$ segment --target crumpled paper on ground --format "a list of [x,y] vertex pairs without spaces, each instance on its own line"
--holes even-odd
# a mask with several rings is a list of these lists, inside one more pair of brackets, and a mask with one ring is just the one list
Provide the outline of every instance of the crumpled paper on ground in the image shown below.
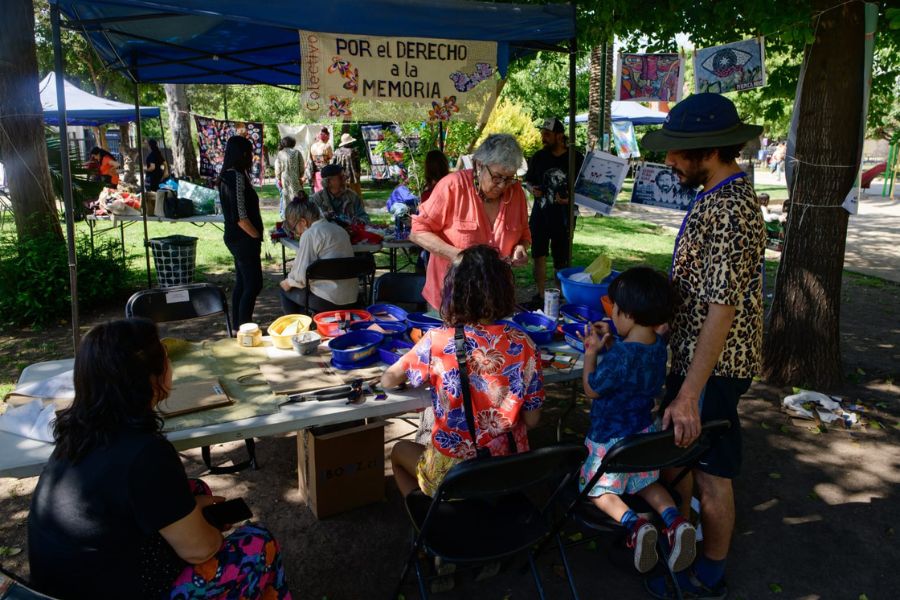
[[[785,409],[797,416],[813,420],[817,419],[826,424],[830,424],[840,419],[848,426],[858,423],[858,415],[843,409],[841,403],[833,398],[822,393],[802,389],[799,393],[787,396],[783,399],[782,403]],[[811,403],[819,406],[814,406],[815,413],[802,405]]]

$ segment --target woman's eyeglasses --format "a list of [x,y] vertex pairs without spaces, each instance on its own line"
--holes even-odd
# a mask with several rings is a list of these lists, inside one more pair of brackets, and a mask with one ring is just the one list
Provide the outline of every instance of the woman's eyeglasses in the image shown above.
[[498,186],[502,185],[507,186],[512,184],[518,181],[519,177],[515,175],[509,176],[495,175],[486,163],[484,166],[491,178],[493,184]]

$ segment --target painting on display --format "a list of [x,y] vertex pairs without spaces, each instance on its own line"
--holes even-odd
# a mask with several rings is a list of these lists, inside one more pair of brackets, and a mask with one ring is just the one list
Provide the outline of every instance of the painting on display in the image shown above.
[[620,53],[616,82],[616,99],[622,101],[655,101],[676,102],[681,101],[684,73],[682,56],[674,53],[654,54]]
[[632,203],[687,211],[697,192],[694,189],[681,185],[678,178],[672,170],[664,164],[650,163],[643,163],[636,169],[631,200]]
[[764,38],[758,37],[724,45],[697,50],[694,59],[694,88],[696,93],[706,92],[719,93],[747,90],[766,86]]
[[574,187],[575,203],[606,215],[610,214],[618,194],[622,187],[628,168],[627,160],[604,152],[590,151],[586,156],[583,162]]
[[622,158],[637,158],[641,156],[632,121],[615,121],[611,123],[611,127],[617,155]]
[[253,185],[262,185],[263,147],[263,124],[254,122],[234,121],[221,120],[194,115],[198,136],[200,175],[208,179],[214,179],[218,177],[222,166],[227,140],[234,135],[239,135],[249,139],[253,147],[253,160],[250,172],[250,177]]

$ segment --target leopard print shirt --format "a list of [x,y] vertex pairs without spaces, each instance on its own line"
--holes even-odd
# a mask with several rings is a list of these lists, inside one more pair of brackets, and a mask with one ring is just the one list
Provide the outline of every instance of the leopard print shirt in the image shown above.
[[709,303],[728,305],[736,307],[735,317],[713,375],[738,378],[751,378],[759,371],[763,331],[763,259],[765,247],[765,228],[759,204],[751,183],[743,176],[739,175],[697,198],[685,218],[675,249],[672,266],[671,279],[681,298],[673,320],[671,340],[673,373],[686,375],[692,360],[701,328],[707,316]]

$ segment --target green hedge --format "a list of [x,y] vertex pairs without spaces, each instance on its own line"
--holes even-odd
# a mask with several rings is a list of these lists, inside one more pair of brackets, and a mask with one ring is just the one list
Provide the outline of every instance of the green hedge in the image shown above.
[[[69,319],[71,312],[68,260],[65,242],[50,233],[19,241],[14,234],[0,237],[0,325],[31,325],[42,326]],[[79,307],[83,310],[102,306],[129,287],[129,273],[121,258],[119,242],[113,239],[98,240],[92,252],[87,236],[76,238]]]

